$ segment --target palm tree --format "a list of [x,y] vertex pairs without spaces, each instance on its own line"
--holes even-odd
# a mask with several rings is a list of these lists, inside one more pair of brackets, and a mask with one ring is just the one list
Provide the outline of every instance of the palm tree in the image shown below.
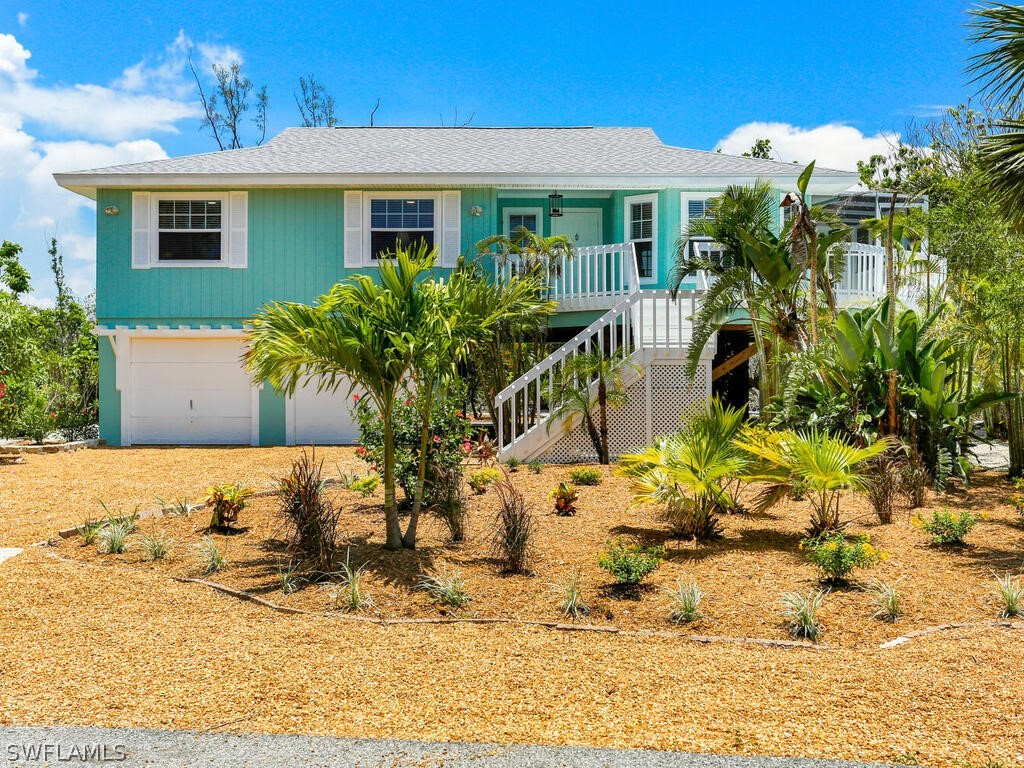
[[570,239],[564,235],[554,235],[546,237],[531,231],[525,227],[519,227],[509,236],[497,235],[484,239],[477,244],[478,254],[493,255],[500,267],[511,265],[516,273],[522,275],[534,274],[540,277],[541,282],[546,286],[550,280],[560,275],[560,267],[562,260],[572,258],[574,253]]
[[[568,360],[561,370],[554,393],[555,405],[552,410],[549,426],[557,418],[579,414],[601,464],[610,464],[607,415],[608,407],[619,407],[625,403],[627,398],[623,376],[627,370],[638,370],[637,364],[629,360],[620,352],[610,355],[598,350],[581,353]],[[591,390],[596,382],[596,393],[592,395]]]
[[803,432],[782,431],[776,432],[748,427],[737,440],[736,444],[760,462],[760,466],[751,472],[748,479],[768,482],[769,486],[762,492],[756,505],[762,511],[773,505],[784,496],[791,494],[796,484],[806,489],[812,508],[811,524],[808,534],[813,537],[822,533],[841,530],[843,526],[840,515],[839,501],[842,490],[861,490],[867,478],[866,462],[886,451],[891,445],[890,440],[880,439],[864,447],[852,445],[844,439],[814,430]]
[[435,330],[434,304],[421,283],[436,262],[436,252],[422,245],[410,251],[397,249],[393,259],[382,259],[378,264],[378,281],[367,275],[354,275],[337,284],[313,306],[292,302],[267,304],[251,320],[245,364],[254,381],[268,381],[278,393],[291,396],[300,384],[317,380],[318,391],[334,391],[344,384],[363,390],[379,410],[383,428],[386,548],[399,550],[403,545],[395,497],[395,459],[393,411],[398,392],[412,368],[424,330]]
[[[1000,2],[970,11],[972,15],[970,42],[989,47],[971,57],[968,70],[973,76],[973,82],[980,83],[992,102],[1006,105],[1007,112],[1012,114],[1018,111],[1024,91],[1024,7]],[[1000,202],[1006,216],[1019,228],[1024,228],[1024,119],[1005,119],[996,122],[1000,131],[983,137],[981,143],[981,157],[989,173],[991,191]]]
[[745,418],[744,410],[724,407],[717,398],[710,400],[703,412],[694,416],[678,435],[662,438],[638,453],[620,456],[618,474],[630,478],[634,504],[661,504],[666,506],[665,515],[677,535],[693,539],[713,538],[718,532],[717,514],[735,509],[737,501],[732,485],[747,473],[752,461],[748,453],[738,447],[735,442]]

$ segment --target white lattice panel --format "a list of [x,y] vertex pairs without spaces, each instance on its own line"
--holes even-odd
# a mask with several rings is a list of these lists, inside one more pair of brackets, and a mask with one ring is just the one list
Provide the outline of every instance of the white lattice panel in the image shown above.
[[[681,427],[683,416],[709,397],[710,361],[702,361],[693,382],[685,377],[685,365],[658,362],[648,365],[640,377],[627,391],[627,400],[623,407],[609,411],[609,449],[613,458],[647,445],[653,437],[674,433]],[[569,463],[581,461],[596,461],[597,457],[585,428],[581,422],[558,440],[542,459],[552,463]]]

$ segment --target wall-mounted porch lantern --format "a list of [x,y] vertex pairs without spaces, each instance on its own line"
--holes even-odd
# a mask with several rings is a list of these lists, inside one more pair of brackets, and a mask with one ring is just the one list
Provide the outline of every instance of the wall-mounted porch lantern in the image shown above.
[[563,216],[562,207],[562,202],[563,196],[557,193],[553,193],[548,196],[549,202],[549,217],[554,218]]

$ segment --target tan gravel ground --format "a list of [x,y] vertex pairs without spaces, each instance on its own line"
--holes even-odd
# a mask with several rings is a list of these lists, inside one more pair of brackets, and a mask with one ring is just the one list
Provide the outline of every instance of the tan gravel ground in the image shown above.
[[[997,562],[1015,570],[1024,554],[1024,531],[1007,510],[1003,484],[989,481],[966,502],[992,509],[964,553],[936,552],[903,520],[884,530],[872,527],[874,541],[893,553],[877,574],[923,584],[911,590],[914,613],[896,628],[863,618],[862,592],[830,595],[825,642],[842,647],[828,651],[779,650],[752,646],[702,645],[678,638],[576,634],[512,626],[374,626],[329,617],[285,616],[168,578],[167,567],[138,566],[132,557],[98,559],[69,541],[56,549],[32,548],[0,566],[0,723],[114,725],[557,744],[566,743],[738,753],[910,761],[946,766],[1015,765],[1024,758],[1024,632],[977,626],[933,634],[886,651],[864,650],[879,636],[891,637],[941,614],[945,621],[994,617],[987,568]],[[0,544],[25,544],[88,515],[93,507],[67,501],[94,493],[127,504],[148,499],[158,484],[170,495],[221,481],[281,471],[294,449],[186,450],[133,449],[50,456],[0,471]],[[784,636],[775,616],[777,593],[788,586],[813,587],[814,574],[791,551],[804,511],[797,505],[769,518],[729,518],[723,542],[677,554],[657,572],[659,581],[693,573],[710,594],[706,634],[729,634],[760,620],[764,636]],[[606,481],[569,521],[541,516],[542,528],[564,545],[565,557],[542,551],[535,577],[488,577],[492,563],[464,563],[480,614],[496,584],[505,585],[508,613],[555,617],[549,584],[562,568],[588,561],[608,533],[604,510],[656,538],[659,524],[651,512],[623,512],[614,482]],[[386,610],[438,615],[419,595],[392,603],[383,574],[375,596]],[[659,598],[652,592],[633,606],[635,626],[671,628],[654,608]],[[346,520],[352,536],[365,519],[366,555],[381,535],[377,514],[368,508]],[[425,538],[435,557],[474,560],[476,542],[448,554],[432,524]],[[564,469],[550,467],[527,491],[538,505]],[[270,502],[250,519],[254,538],[269,521]],[[481,526],[489,494],[476,501]],[[186,547],[177,566],[194,569]],[[621,606],[611,623],[630,624]],[[929,507],[963,500],[929,498]],[[197,526],[196,518],[159,523]],[[228,546],[245,547],[237,535]]]

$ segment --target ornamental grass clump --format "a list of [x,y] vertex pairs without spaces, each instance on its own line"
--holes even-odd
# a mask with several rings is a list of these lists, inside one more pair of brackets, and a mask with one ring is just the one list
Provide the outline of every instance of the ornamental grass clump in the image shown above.
[[996,574],[997,590],[1001,604],[1000,617],[1006,619],[1017,618],[1024,614],[1024,587],[1019,583],[1019,579],[1008,573],[1001,577]]
[[823,581],[835,585],[841,585],[846,583],[850,574],[857,568],[868,568],[888,558],[887,553],[879,551],[871,545],[869,537],[865,535],[859,536],[849,535],[841,531],[821,534],[817,537],[802,539],[800,546],[807,560],[819,569]]
[[461,468],[452,468],[439,472],[431,491],[433,502],[432,513],[440,519],[447,529],[451,543],[459,543],[466,539],[469,505],[463,481]]
[[590,614],[590,608],[584,597],[584,583],[582,573],[578,569],[561,582],[552,585],[552,589],[560,596],[559,609],[565,618],[577,619]]
[[211,537],[207,536],[202,539],[196,546],[197,554],[204,573],[207,575],[219,572],[227,568],[228,564],[227,560],[217,547],[216,543]]
[[527,464],[527,469],[533,474],[541,474],[544,468],[544,463],[539,460],[533,460]]
[[492,551],[502,564],[505,573],[527,574],[534,549],[534,539],[536,532],[536,523],[533,509],[526,501],[522,493],[507,479],[503,479],[493,485],[500,501],[494,519],[494,528],[491,539]]
[[460,570],[456,568],[449,571],[447,566],[443,566],[441,571],[435,574],[426,574],[417,586],[428,593],[436,601],[442,605],[458,608],[467,605],[472,599],[467,591],[465,580]]
[[903,612],[902,594],[898,591],[898,583],[884,583],[876,579],[872,581],[871,590],[876,609],[871,617],[896,624],[901,617]]
[[106,522],[97,537],[98,551],[102,554],[124,554],[127,550],[128,537],[135,529],[134,521],[119,520]]
[[366,563],[356,568],[351,565],[349,554],[347,552],[345,561],[340,565],[340,575],[339,584],[327,586],[331,602],[334,607],[343,611],[355,613],[374,608],[375,604],[366,586]]
[[940,546],[952,546],[961,547],[966,546],[966,537],[975,526],[983,519],[983,515],[973,513],[969,511],[953,512],[944,507],[941,511],[933,511],[930,519],[918,514],[911,520],[914,525],[929,535],[932,544]]
[[142,534],[139,540],[140,547],[148,561],[155,561],[165,559],[170,553],[174,543],[174,539],[159,531],[153,531],[152,533]]
[[789,632],[792,637],[816,641],[824,631],[824,626],[818,621],[818,614],[823,604],[825,592],[819,591],[805,595],[793,592],[784,594],[781,599],[783,617],[787,620]]
[[612,576],[616,584],[628,588],[638,586],[648,575],[659,567],[664,555],[663,547],[644,547],[635,542],[626,543],[621,537],[609,543],[606,550],[599,558],[598,565]]
[[322,475],[323,462],[316,463],[315,452],[308,453],[304,450],[293,463],[290,473],[278,481],[278,515],[285,529],[290,551],[307,571],[315,577],[321,577],[332,572],[340,555],[338,526],[341,516],[341,510],[328,495]]
[[96,543],[98,537],[104,526],[104,521],[93,519],[86,519],[77,529],[78,533],[82,540],[83,545],[90,546]]
[[680,576],[676,581],[675,587],[665,590],[670,600],[670,618],[676,623],[690,623],[700,619],[702,615],[699,610],[702,601],[704,597],[704,593],[695,580],[685,582]]

